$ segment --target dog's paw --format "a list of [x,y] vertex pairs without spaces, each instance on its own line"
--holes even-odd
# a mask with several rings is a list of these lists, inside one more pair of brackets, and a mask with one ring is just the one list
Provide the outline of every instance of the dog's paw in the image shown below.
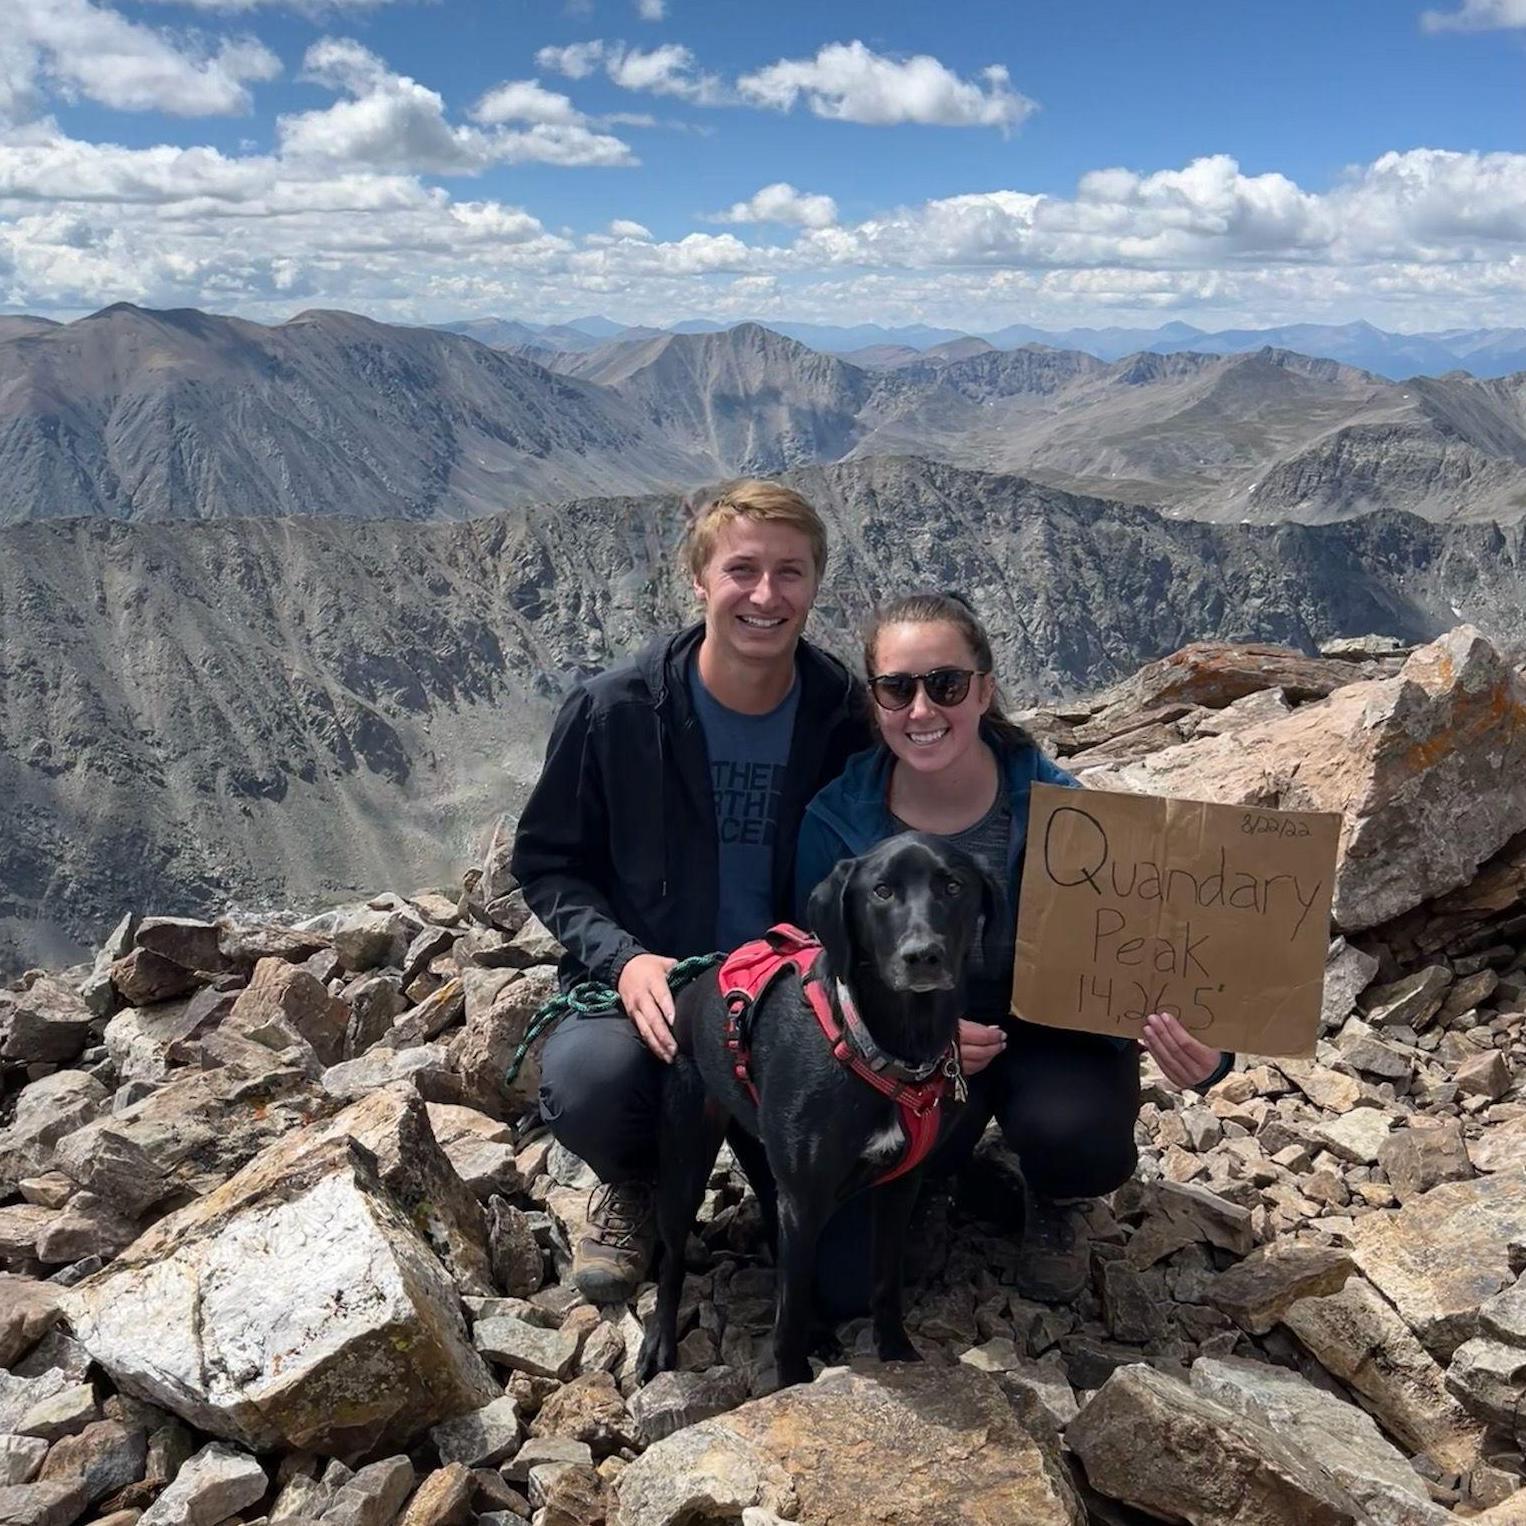
[[635,1371],[637,1382],[644,1385],[663,1371],[673,1370],[677,1366],[676,1350],[666,1351],[659,1332],[654,1328],[647,1331],[638,1354]]
[[877,1354],[881,1361],[921,1362],[923,1358],[904,1330],[894,1332],[888,1332],[878,1337],[876,1343]]
[[776,1370],[777,1374],[776,1390],[800,1384],[810,1384],[815,1376],[808,1360],[799,1362],[789,1361],[779,1364]]

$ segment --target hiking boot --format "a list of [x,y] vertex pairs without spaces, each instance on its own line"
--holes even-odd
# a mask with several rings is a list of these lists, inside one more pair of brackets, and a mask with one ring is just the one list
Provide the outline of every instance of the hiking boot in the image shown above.
[[573,1259],[572,1278],[579,1292],[593,1304],[621,1303],[633,1297],[648,1275],[655,1244],[652,1183],[639,1181],[600,1184],[593,1192],[590,1204],[589,1232],[578,1242]]
[[1074,1300],[1085,1289],[1089,1276],[1090,1247],[1085,1231],[1084,1204],[1077,1202],[1056,1202],[1025,1191],[1023,1223],[1015,1275],[1016,1286],[1023,1296],[1042,1302],[1062,1303]]

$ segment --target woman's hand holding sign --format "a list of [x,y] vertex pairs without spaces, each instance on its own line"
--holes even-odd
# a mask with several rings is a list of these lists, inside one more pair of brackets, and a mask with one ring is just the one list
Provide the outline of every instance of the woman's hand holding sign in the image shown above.
[[1157,1012],[1147,1017],[1143,1025],[1141,1040],[1167,1079],[1178,1088],[1197,1086],[1214,1072],[1222,1058],[1220,1050],[1203,1045],[1184,1028],[1177,1018],[1166,1012]]

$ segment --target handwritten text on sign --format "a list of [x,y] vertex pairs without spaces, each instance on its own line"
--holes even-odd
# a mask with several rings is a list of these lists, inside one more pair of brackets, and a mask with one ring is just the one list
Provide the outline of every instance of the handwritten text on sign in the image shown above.
[[1137,1037],[1146,1015],[1170,1011],[1206,1044],[1261,1055],[1312,1055],[1320,1008],[1340,818],[1035,784],[1032,795],[1017,937],[1013,1011],[1028,1020],[1052,1026]]

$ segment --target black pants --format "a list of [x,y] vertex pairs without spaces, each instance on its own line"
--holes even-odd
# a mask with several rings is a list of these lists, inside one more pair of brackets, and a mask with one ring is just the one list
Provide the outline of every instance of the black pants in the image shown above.
[[[1054,1199],[1094,1197],[1112,1191],[1132,1177],[1138,1161],[1134,1130],[1140,1106],[1139,1051],[1103,1036],[1014,1021],[1007,1022],[1007,1050],[970,1081],[970,1100],[927,1164],[928,1177],[948,1176],[964,1166],[993,1117],[1019,1161],[1026,1184],[1037,1196]],[[816,1288],[817,1305],[826,1316],[837,1321],[867,1313],[871,1279],[869,1193],[861,1193],[843,1205],[825,1227],[818,1252]]]
[[[1138,1050],[1106,1037],[1012,1021],[1006,1051],[970,1082],[970,1101],[928,1164],[933,1175],[953,1173],[966,1163],[987,1123],[994,1117],[1019,1160],[1026,1182],[1036,1194],[1053,1199],[1104,1195],[1131,1178],[1138,1160],[1133,1133],[1140,1103]],[[629,1180],[654,1174],[663,1066],[647,1049],[635,1028],[623,1015],[585,1018],[573,1015],[549,1036],[542,1055],[541,1112],[558,1140],[587,1162],[603,1181]],[[825,1230],[818,1259],[818,1296],[824,1308],[843,1318],[867,1308],[869,1265],[869,1194],[860,1194],[837,1211]]]
[[654,1176],[656,1169],[656,1146],[664,1065],[648,1049],[633,1023],[620,1012],[598,1017],[567,1016],[547,1038],[541,1057],[540,1108],[555,1137],[592,1168],[603,1182],[617,1182]]

